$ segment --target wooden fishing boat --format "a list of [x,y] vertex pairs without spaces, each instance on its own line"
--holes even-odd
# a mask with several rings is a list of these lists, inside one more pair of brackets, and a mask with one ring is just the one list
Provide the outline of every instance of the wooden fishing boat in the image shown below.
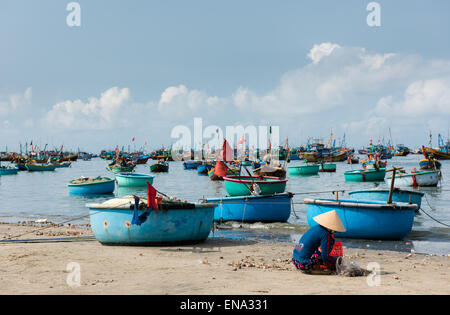
[[303,152],[299,154],[300,158],[304,159],[307,162],[337,162],[344,161],[346,160],[348,156],[348,152],[346,151],[341,151],[343,152],[335,153],[331,153],[328,155],[320,155],[320,153],[316,152]]
[[216,198],[208,198],[207,201],[219,204],[215,207],[214,214],[214,220],[221,222],[231,221],[248,222],[286,222],[290,216],[292,200],[293,194],[287,192],[285,193],[259,196],[239,196]]
[[153,172],[168,172],[169,170],[169,166],[168,162],[159,160],[157,163],[150,165],[150,171]]
[[[214,181],[219,180],[223,180],[224,176],[219,175],[218,172],[216,172],[217,163],[216,162],[216,166],[210,170],[208,171],[208,175],[210,178],[210,179]],[[236,167],[232,166],[225,166],[227,165],[223,166],[226,168],[226,176],[239,175],[240,173],[240,169]]]
[[320,169],[320,165],[318,164],[314,164],[312,165],[291,166],[287,168],[290,176],[302,176],[313,175],[317,175]]
[[0,175],[13,175],[17,174],[19,169],[17,167],[1,166],[0,169]]
[[153,183],[154,175],[144,174],[133,173],[127,172],[129,173],[120,173],[116,174],[116,180],[118,184],[118,186],[125,187],[145,187],[147,186],[147,182],[151,184]]
[[346,181],[357,182],[380,181],[384,181],[386,170],[385,168],[382,168],[378,169],[374,169],[360,170],[348,171],[344,172],[344,176]]
[[72,162],[64,162],[62,163],[54,163],[53,165],[57,166],[55,167],[58,168],[66,168],[71,166]]
[[[440,170],[432,170],[430,171],[423,171],[421,172],[413,171],[410,173],[400,173],[395,176],[395,185],[402,187],[433,187],[437,186],[440,178]],[[390,181],[392,178],[391,176],[385,179]]]
[[286,169],[279,167],[274,167],[267,165],[263,165],[262,167],[255,169],[254,169],[253,173],[258,176],[271,176],[281,178],[285,178],[286,176]]
[[115,186],[115,180],[107,177],[99,177],[101,176],[93,178],[83,177],[75,179],[69,182],[68,186],[69,194],[72,195],[86,195],[109,194],[114,192]]
[[28,171],[32,172],[53,171],[56,169],[56,165],[50,164],[42,164],[40,165],[32,163],[26,163],[25,166],[26,167]]
[[141,164],[146,164],[147,162],[150,158],[150,156],[148,155],[144,155],[146,156],[141,156],[136,159],[136,164],[138,164],[143,165]]
[[422,151],[424,155],[433,157],[439,160],[450,160],[450,152],[446,152],[436,149],[432,148],[422,147]]
[[132,172],[133,171],[135,166],[122,166],[118,164],[114,164],[107,167],[113,172],[115,173],[119,173]]
[[[349,192],[350,197],[355,200],[383,201],[386,202],[388,201],[390,190],[388,189],[371,189],[369,190],[363,190],[353,191]],[[422,207],[421,206],[421,201],[424,193],[416,191],[406,190],[395,188],[392,194],[392,202],[400,202],[412,204],[417,204],[418,208]],[[397,181],[397,174],[396,179]]]
[[318,224],[312,219],[318,215],[328,212],[332,210],[336,210],[346,229],[345,233],[335,233],[336,237],[364,239],[387,239],[398,240],[403,238],[411,232],[414,221],[414,216],[415,212],[418,208],[417,204],[401,203],[396,203],[388,204],[385,202],[377,201],[319,199],[313,199],[305,198],[304,202],[307,208],[307,221],[310,228]]
[[211,162],[205,162],[197,166],[197,171],[199,175],[208,175],[208,172],[215,167],[214,166]]
[[262,176],[257,177],[255,176],[228,176],[224,178],[225,188],[227,192],[230,196],[236,196],[259,195],[268,195],[278,193],[282,193],[285,191],[287,180],[276,177]]
[[[208,237],[213,225],[214,209],[217,205],[216,203],[191,203],[168,201],[163,200],[159,207],[158,211],[147,209],[145,199],[140,199],[138,207],[134,210],[135,204],[135,199],[131,196],[112,199],[100,204],[88,204],[91,226],[93,232],[97,240],[104,245],[136,245],[141,246],[145,245],[188,244],[194,244],[203,241]],[[132,223],[135,211],[140,216],[149,216],[139,225]]]
[[198,166],[202,164],[202,161],[195,161],[187,160],[189,161],[184,161],[183,164],[184,169],[188,170],[189,169],[197,169]]
[[421,169],[428,170],[436,170],[441,168],[441,164],[438,160],[433,158],[434,159],[429,158],[431,159],[423,159],[419,161],[419,165]]
[[321,163],[320,166],[319,172],[336,172],[336,164],[332,163]]

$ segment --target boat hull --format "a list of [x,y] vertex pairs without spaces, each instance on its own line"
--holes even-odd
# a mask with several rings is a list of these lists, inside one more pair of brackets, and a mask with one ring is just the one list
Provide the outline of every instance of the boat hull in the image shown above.
[[[380,190],[374,189],[372,190],[368,190],[352,191],[348,193],[352,199],[359,200],[383,201],[387,203],[389,195],[389,190]],[[420,192],[405,190],[394,189],[392,196],[392,201],[397,202],[410,203],[417,204],[419,209],[421,206],[421,201],[424,193]]]
[[310,175],[317,175],[320,169],[320,165],[318,164],[314,165],[311,165],[295,166],[288,167],[288,171],[289,175],[293,176]]
[[209,202],[219,203],[218,204],[214,212],[214,221],[229,221],[252,222],[286,222],[289,218],[291,211],[291,206],[292,194],[287,193],[264,196],[242,196],[218,198],[210,198],[206,200]]
[[259,180],[259,177],[252,177],[250,180],[249,176],[232,176],[224,178],[225,188],[227,192],[230,196],[247,196],[252,195],[252,192],[255,191],[254,185],[257,184],[260,190],[260,195],[269,195],[278,193],[282,193],[285,191],[287,180],[281,180],[276,177],[264,177],[264,180]]
[[450,153],[448,153],[431,148],[423,147],[422,152],[427,156],[431,156],[439,160],[450,160]]
[[0,175],[13,175],[17,174],[19,169],[17,168],[0,168]]
[[116,180],[118,184],[118,186],[127,187],[145,187],[147,186],[147,182],[151,184],[153,184],[153,182],[154,176],[145,174],[129,173],[119,173],[117,174],[116,175]]
[[[172,209],[155,211],[151,211],[146,221],[139,226],[131,224],[134,211],[131,209],[102,209],[92,208],[88,205],[90,209],[90,219],[92,230],[97,240],[104,245],[136,245],[140,246],[147,245],[176,244],[183,243],[183,244],[196,243],[203,241],[207,238],[211,230],[213,224],[214,210],[216,204],[207,204],[203,205],[198,205],[193,209]],[[143,214],[146,210],[139,210],[139,215]]]
[[157,163],[150,166],[150,171],[153,172],[168,172],[169,170],[169,166],[168,164],[166,165]]
[[115,179],[110,179],[112,180],[97,183],[81,184],[75,185],[69,184],[68,186],[70,196],[71,195],[91,195],[110,194],[114,192],[115,186]]
[[383,169],[375,170],[376,169],[370,170],[364,170],[348,171],[344,173],[344,176],[346,181],[354,182],[358,182],[379,181],[384,181],[385,176],[386,172],[384,168]]
[[25,165],[28,171],[33,172],[51,171],[55,171],[56,167],[55,165],[45,165],[43,166],[39,165],[35,165],[27,164]]
[[[396,174],[394,184],[394,186],[403,187],[434,187],[438,185],[440,171],[429,171],[419,172],[408,174]],[[385,179],[390,183],[392,179],[391,177]]]
[[337,201],[330,199],[305,199],[304,201],[307,205],[307,221],[310,228],[318,224],[312,219],[318,215],[332,210],[336,210],[346,229],[345,233],[335,233],[336,237],[364,239],[381,239],[398,240],[402,239],[411,232],[414,221],[414,214],[418,207],[414,204],[409,204],[399,203],[395,205],[388,205],[382,202],[372,201],[341,200]]
[[336,172],[336,164],[330,163],[322,163],[324,164],[320,164],[320,167],[319,172]]
[[193,161],[186,161],[183,163],[184,169],[188,170],[186,169],[197,169],[198,166],[201,165],[201,162]]
[[440,169],[441,168],[441,164],[439,161],[435,160],[423,159],[424,160],[420,160],[419,163],[420,168],[426,170],[432,169],[432,170],[436,169]]

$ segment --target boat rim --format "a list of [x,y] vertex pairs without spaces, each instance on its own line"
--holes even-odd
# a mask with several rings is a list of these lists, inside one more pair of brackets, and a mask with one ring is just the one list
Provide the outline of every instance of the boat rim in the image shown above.
[[285,183],[289,180],[285,179],[280,179],[279,177],[267,176],[262,176],[263,178],[268,179],[275,179],[277,180],[269,181],[259,180],[243,179],[239,179],[243,177],[246,178],[255,178],[259,179],[260,177],[256,176],[252,176],[244,175],[245,176],[238,175],[234,175],[239,178],[233,178],[233,175],[229,176],[223,177],[224,181],[232,182],[237,183],[252,184],[250,183],[265,184],[270,184]]
[[335,206],[339,207],[360,208],[376,209],[385,210],[417,210],[419,205],[400,202],[396,202],[391,204],[387,204],[386,202],[376,201],[368,201],[346,200],[324,199],[317,199],[305,198],[304,201],[305,204],[314,204],[318,205],[331,207]]
[[[388,189],[379,189],[381,190],[375,189],[370,189],[368,190],[357,190],[348,192],[349,195],[357,193],[368,192],[388,192],[389,194],[390,190]],[[426,193],[416,191],[394,188],[394,192],[404,193],[408,193],[415,194],[419,195],[423,197],[425,194]]]
[[140,173],[126,172],[120,172],[115,175],[116,177],[133,178],[153,178],[156,176],[149,174]]
[[230,196],[220,197],[206,198],[206,199],[209,203],[210,201],[217,202],[221,202],[224,200],[231,200],[252,199],[256,199],[273,198],[277,198],[288,197],[293,198],[294,194],[290,192],[284,192],[282,193],[278,193],[266,195],[257,195],[237,196]]
[[[420,175],[434,173],[438,173],[441,171],[439,170],[430,170],[432,171],[427,171],[417,172],[405,174],[396,174],[395,178],[402,177],[407,177],[415,175]],[[390,179],[393,177],[391,176],[387,177],[386,178],[386,179]]]
[[109,179],[107,180],[97,182],[89,183],[73,184],[72,184],[69,182],[68,186],[71,187],[86,186],[90,185],[103,184],[113,182],[116,180],[114,179],[107,178]]
[[[116,207],[102,204],[90,203],[85,206],[91,210],[125,210],[134,211],[134,208],[131,208],[130,205],[125,205]],[[188,203],[195,205],[195,208],[191,208],[181,209],[177,208],[173,209],[162,210],[164,211],[175,210],[192,210],[202,208],[214,208],[218,206],[218,203],[207,202],[205,203]],[[148,209],[146,209],[140,209],[137,211],[144,211]]]

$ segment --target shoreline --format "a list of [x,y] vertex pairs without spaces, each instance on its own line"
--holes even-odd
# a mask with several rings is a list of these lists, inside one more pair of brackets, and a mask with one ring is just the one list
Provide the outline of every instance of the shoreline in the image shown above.
[[[295,269],[291,262],[293,244],[247,239],[231,239],[215,237],[197,245],[144,247],[124,246],[104,246],[94,239],[73,242],[1,243],[0,259],[2,272],[0,276],[2,287],[0,294],[172,294],[226,295],[233,294],[253,295],[268,294],[272,295],[323,294],[450,294],[450,260],[448,256],[427,255],[384,250],[347,248],[344,242],[344,258],[357,264],[363,268],[374,262],[380,266],[380,273],[370,275],[379,277],[380,285],[368,285],[367,277],[323,276],[306,275]],[[92,235],[90,228],[68,226],[48,226],[32,234],[27,234],[27,238],[85,237]],[[35,230],[37,225],[0,224],[0,240]],[[74,272],[73,266],[78,266],[80,271],[80,286],[73,286]]]

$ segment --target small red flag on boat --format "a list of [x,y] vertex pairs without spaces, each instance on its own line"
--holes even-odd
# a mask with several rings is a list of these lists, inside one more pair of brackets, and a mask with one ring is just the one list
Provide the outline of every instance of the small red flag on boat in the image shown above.
[[133,137],[132,139],[133,143],[135,141],[135,137]]
[[120,147],[116,146],[116,150],[115,151],[117,155],[119,152],[119,148]]
[[224,140],[222,148],[222,152],[221,153],[220,158],[225,161],[232,161],[233,157],[233,150],[229,144],[228,144],[227,140]]
[[243,135],[242,138],[238,141],[238,145],[245,143],[245,138]]
[[151,207],[150,206],[156,211],[158,210],[158,205],[156,200],[156,196],[157,192],[155,188],[148,182],[147,183],[147,208]]

